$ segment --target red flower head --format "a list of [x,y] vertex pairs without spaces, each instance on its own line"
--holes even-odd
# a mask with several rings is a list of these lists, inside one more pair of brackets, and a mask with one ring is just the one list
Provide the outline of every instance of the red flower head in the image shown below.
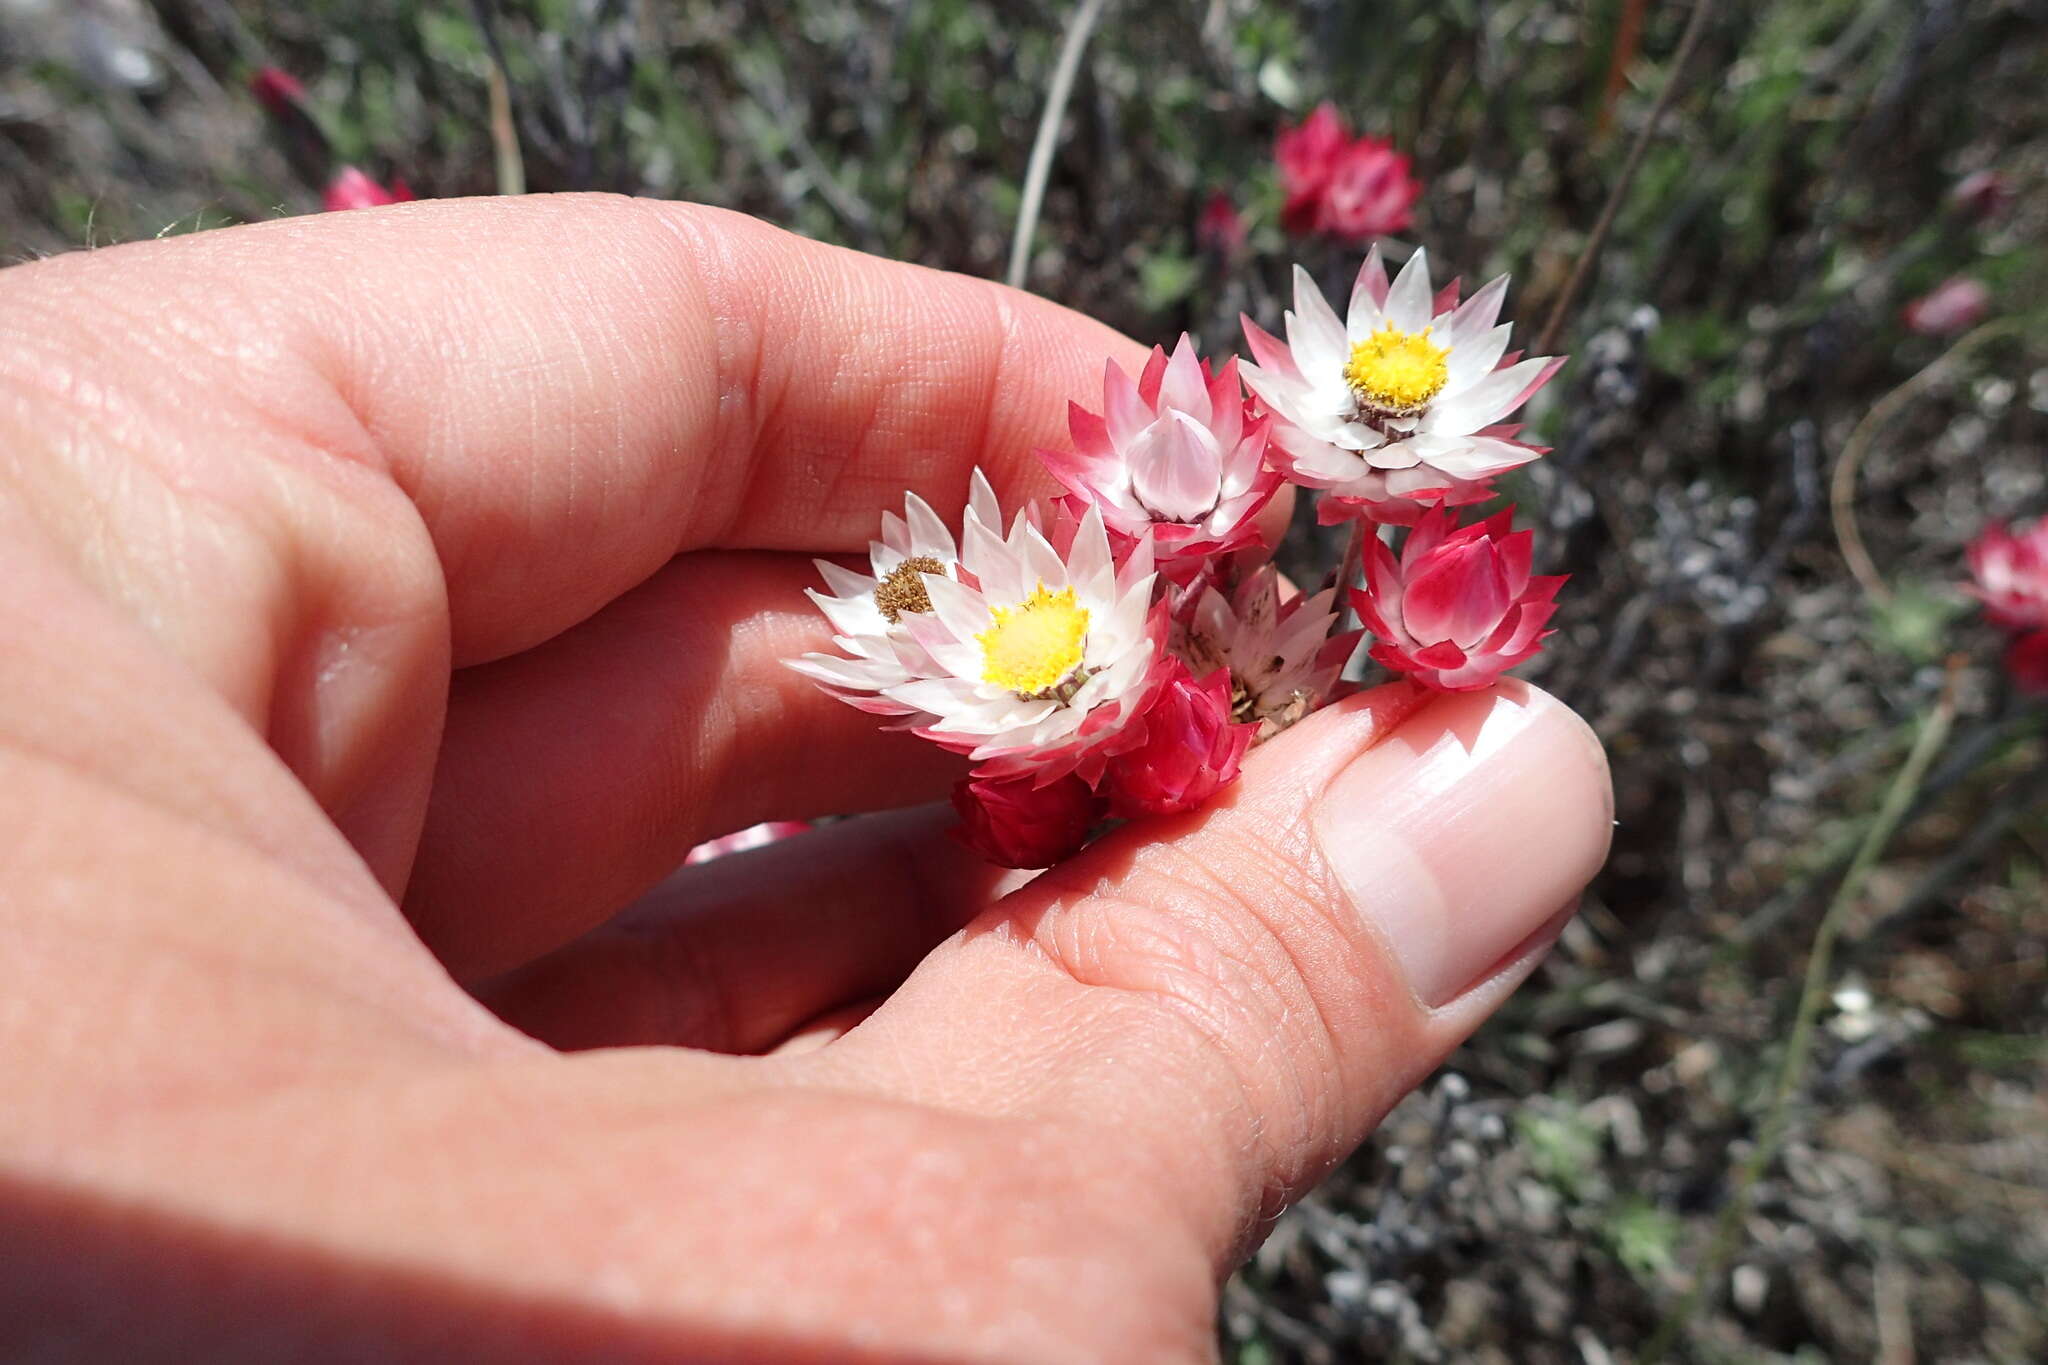
[[2029,693],[2048,695],[2048,630],[2037,630],[2018,637],[2009,648],[2005,660],[2007,671],[2016,686]]
[[374,207],[412,200],[415,196],[402,179],[394,179],[389,188],[380,184],[357,167],[345,165],[338,170],[328,185],[323,196],[323,210],[338,211]]
[[1324,102],[1300,126],[1283,128],[1275,140],[1274,154],[1285,199],[1281,216],[1284,229],[1298,236],[1324,232],[1347,242],[1360,242],[1376,235],[1404,230],[1412,222],[1412,208],[1422,188],[1410,174],[1410,159],[1393,151],[1388,141],[1367,136],[1352,139],[1332,103]]
[[1944,337],[1964,332],[1977,325],[1989,312],[1991,300],[1989,289],[1978,280],[1967,276],[1953,276],[1927,293],[1909,302],[1902,311],[1902,321],[1909,330],[1927,336]]
[[1412,224],[1412,209],[1421,192],[1421,184],[1410,175],[1410,158],[1395,152],[1387,140],[1362,136],[1339,155],[1323,188],[1315,220],[1316,229],[1345,242],[1360,243],[1383,234],[1403,231]]
[[1369,544],[1364,589],[1354,589],[1351,597],[1361,619],[1378,639],[1369,653],[1377,662],[1428,687],[1446,691],[1474,690],[1491,685],[1506,671],[1538,652],[1564,576],[1531,576],[1533,534],[1512,531],[1513,508],[1454,530],[1455,511],[1439,507],[1423,515],[1409,534],[1398,561],[1383,542]]
[[1142,719],[1147,731],[1143,743],[1116,756],[1104,780],[1112,814],[1120,818],[1185,811],[1198,806],[1235,778],[1258,726],[1233,721],[1229,670],[1220,668],[1198,683],[1181,661],[1175,660],[1168,678]]
[[272,116],[281,118],[303,103],[305,95],[304,88],[300,81],[289,73],[275,66],[266,66],[259,69],[250,79],[250,91]]
[[2041,518],[2017,536],[2002,522],[1989,523],[1967,549],[1968,560],[1975,582],[1972,593],[1983,603],[1986,618],[2002,629],[2015,632],[2048,629],[2048,518]]
[[1244,248],[1247,237],[1247,227],[1227,191],[1217,190],[1206,201],[1196,224],[1195,239],[1199,248],[1225,258],[1233,257]]
[[1349,143],[1349,135],[1333,103],[1325,101],[1299,126],[1283,127],[1274,143],[1274,156],[1286,201],[1282,221],[1290,232],[1306,233],[1314,230],[1315,207],[1341,153]]
[[1034,786],[1031,774],[1010,778],[969,777],[956,785],[951,799],[963,822],[953,832],[956,839],[987,860],[1000,866],[1031,869],[1046,867],[1078,850],[1102,813],[1103,801],[1078,777],[1070,775],[1043,786]]

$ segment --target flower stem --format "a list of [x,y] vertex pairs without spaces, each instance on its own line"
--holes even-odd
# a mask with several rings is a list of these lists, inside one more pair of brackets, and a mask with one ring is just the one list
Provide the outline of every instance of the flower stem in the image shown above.
[[1071,93],[1080,59],[1106,0],[1080,0],[1068,24],[1030,156],[1005,280],[1011,287],[1022,288],[1027,274],[1030,252],[1063,112]]
[[1735,1185],[1717,1221],[1712,1242],[1685,1298],[1663,1321],[1640,1357],[1642,1365],[1660,1363],[1725,1271],[1738,1246],[1739,1234],[1757,1183],[1775,1159],[1789,1129],[1792,1098],[1804,1080],[1820,1004],[1829,978],[1834,944],[1866,878],[1908,812],[1955,719],[1958,666],[1952,663],[1946,685],[1922,724],[1912,749],[1899,769],[1820,922],[1809,955],[1791,1032],[1754,1146],[1736,1173]]

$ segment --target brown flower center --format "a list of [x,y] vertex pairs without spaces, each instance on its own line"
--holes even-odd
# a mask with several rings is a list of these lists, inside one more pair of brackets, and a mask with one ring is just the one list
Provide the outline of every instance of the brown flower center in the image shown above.
[[944,574],[945,566],[930,556],[913,556],[902,561],[878,584],[875,594],[876,606],[890,623],[897,623],[904,612],[916,614],[929,613],[932,607],[928,592],[922,580],[922,574]]

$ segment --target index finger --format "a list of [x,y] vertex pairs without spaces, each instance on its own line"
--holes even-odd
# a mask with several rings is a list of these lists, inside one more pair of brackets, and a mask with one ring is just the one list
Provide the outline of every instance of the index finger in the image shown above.
[[[1064,439],[1066,401],[1097,384],[1106,355],[1136,367],[1142,352],[1128,339],[1069,310],[1001,286],[803,240],[742,215],[686,204],[584,195],[424,203],[279,222],[41,263],[16,275],[56,284],[54,318],[85,312],[172,320],[187,365],[228,358],[224,381],[312,448],[385,470],[420,510],[446,578],[456,664],[510,654],[585,618],[682,550],[702,547],[859,550],[910,488],[947,513],[963,503],[970,467],[981,464],[1008,499],[1043,486],[1029,450]],[[133,367],[134,332],[110,326],[71,344],[104,347],[110,367]]]

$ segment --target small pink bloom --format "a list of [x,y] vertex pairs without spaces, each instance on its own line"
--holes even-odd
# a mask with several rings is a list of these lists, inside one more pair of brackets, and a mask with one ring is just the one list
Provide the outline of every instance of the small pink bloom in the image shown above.
[[1135,384],[1113,360],[1106,365],[1104,414],[1069,405],[1073,451],[1038,451],[1050,472],[1069,491],[1064,503],[1077,520],[1094,505],[1123,553],[1138,540],[1150,541],[1156,570],[1170,581],[1185,585],[1214,557],[1259,541],[1255,519],[1279,487],[1280,475],[1265,468],[1266,424],[1248,420],[1235,358],[1212,375],[1184,333],[1170,358],[1157,346]]
[[2003,216],[2012,206],[2015,197],[2008,180],[1995,170],[1983,169],[1965,176],[1950,191],[1950,200],[1964,215],[1979,221],[1989,221]]
[[1236,778],[1257,726],[1234,721],[1229,671],[1220,668],[1198,683],[1179,660],[1143,718],[1146,732],[1142,743],[1116,757],[1104,781],[1112,815],[1122,818],[1187,811],[1199,805]]
[[1285,198],[1282,220],[1287,231],[1302,236],[1314,231],[1317,205],[1339,157],[1351,139],[1333,103],[1324,101],[1299,126],[1284,126],[1274,142],[1274,157]]
[[1281,225],[1293,235],[1327,234],[1352,243],[1407,228],[1422,185],[1411,176],[1409,158],[1394,151],[1389,141],[1368,136],[1352,138],[1333,104],[1325,101],[1299,126],[1283,127],[1274,144],[1274,155],[1284,196]]
[[1967,331],[1982,321],[1989,311],[1991,299],[1989,290],[1982,282],[1967,276],[1953,276],[1924,295],[1909,302],[1902,311],[1902,320],[1909,330],[1926,336],[1943,337]]
[[259,69],[250,79],[250,92],[275,117],[284,117],[303,102],[305,95],[304,87],[295,76],[275,66],[266,66]]
[[2020,636],[2012,643],[2006,655],[2005,662],[2008,673],[2016,686],[2029,693],[2048,695],[2048,630],[2036,630]]
[[961,780],[951,798],[963,822],[953,832],[955,838],[985,859],[1000,866],[1029,869],[1046,867],[1078,850],[1103,812],[1103,801],[1079,778],[1071,775],[1040,787],[1029,775],[1004,779],[976,777]]
[[338,211],[374,207],[412,200],[415,196],[402,179],[394,179],[389,189],[355,166],[345,165],[334,174],[323,195],[323,210]]
[[1975,581],[1973,592],[1983,604],[1986,618],[1998,627],[2013,632],[2048,629],[2048,518],[2042,518],[2017,535],[2002,522],[1989,523],[1967,549],[1967,557]]
[[1227,191],[1217,190],[1206,202],[1197,221],[1195,232],[1196,243],[1201,249],[1225,258],[1233,257],[1244,248],[1247,237],[1247,227]]
[[1443,691],[1473,690],[1491,685],[1507,670],[1538,653],[1563,576],[1531,576],[1533,534],[1512,531],[1512,507],[1474,524],[1453,528],[1455,513],[1440,507],[1423,516],[1409,533],[1398,561],[1382,541],[1368,545],[1365,588],[1353,590],[1352,599],[1361,619],[1378,639],[1369,653],[1377,662],[1426,686]]
[[1421,184],[1410,175],[1410,158],[1395,152],[1387,140],[1361,136],[1337,157],[1321,192],[1315,219],[1316,229],[1346,243],[1361,243],[1379,235],[1403,231],[1412,225],[1412,209],[1421,192]]
[[806,821],[772,821],[763,823],[696,845],[685,858],[685,865],[695,865],[720,857],[757,848],[806,831],[811,827]]

